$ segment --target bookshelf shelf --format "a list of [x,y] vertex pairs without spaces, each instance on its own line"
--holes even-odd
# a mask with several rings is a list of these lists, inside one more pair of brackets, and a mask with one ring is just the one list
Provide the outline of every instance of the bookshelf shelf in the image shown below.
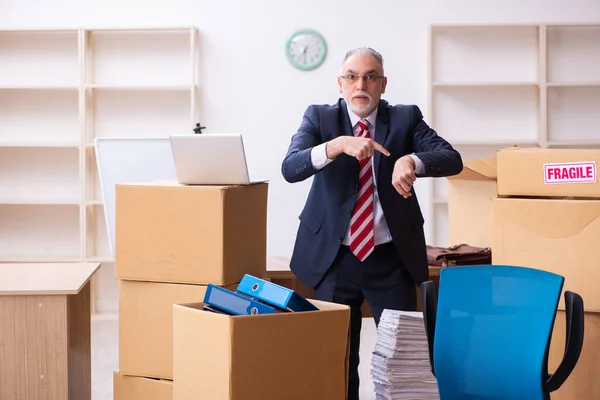
[[63,143],[67,142],[79,144],[81,136],[79,128],[79,116],[78,107],[79,95],[77,90],[65,90],[43,89],[30,90],[14,89],[0,90],[0,143],[23,143],[28,144],[45,143]]
[[600,26],[579,25],[581,26],[547,26],[547,65],[548,83],[559,83],[578,82],[584,85],[588,82],[597,84],[600,80],[600,53],[599,49],[600,37]]
[[115,308],[114,257],[109,250],[93,145],[94,137],[167,137],[170,133],[189,132],[197,121],[197,27],[85,28],[73,27],[61,29],[22,29],[0,30],[0,167],[0,262],[102,262],[101,271],[92,279],[93,311]]
[[86,31],[86,40],[94,50],[88,59],[88,73],[86,83],[90,84],[113,85],[127,86],[132,85],[155,85],[156,83],[172,85],[182,84],[182,77],[188,76],[187,83],[192,82],[195,74],[195,65],[194,54],[190,50],[194,44],[196,35],[192,29],[159,30],[147,29],[138,30],[98,30]]
[[593,127],[600,126],[600,113],[598,113],[598,104],[600,104],[600,87],[596,86],[589,86],[587,87],[582,85],[577,87],[553,87],[548,89],[548,131],[547,133],[548,141],[557,143],[567,141],[577,141],[583,144],[590,141],[597,141],[600,135]]
[[0,86],[0,90],[17,90],[38,91],[42,90],[51,91],[75,91],[79,90],[79,87],[74,85],[54,85],[50,84],[46,85],[39,84],[37,85],[6,85]]
[[121,85],[97,85],[86,85],[86,89],[93,90],[128,91],[158,91],[162,92],[167,91],[187,91],[195,89],[193,86],[185,85],[173,85],[169,84],[163,85],[127,85],[129,86]]
[[73,199],[80,200],[81,196],[80,185],[79,156],[79,148],[53,148],[21,147],[17,148],[3,147],[0,150],[0,197],[6,198],[42,200]]
[[0,31],[0,54],[2,58],[0,65],[0,87],[46,87],[59,88],[66,87],[77,89],[80,82],[79,46],[80,34],[79,29],[67,29],[65,30],[6,30]]
[[0,204],[0,257],[3,262],[26,261],[60,261],[64,260],[75,261],[80,260],[81,256],[80,213],[79,204]]
[[79,205],[80,201],[76,199],[62,198],[47,199],[41,198],[30,198],[8,197],[0,197],[0,205]]
[[553,142],[548,142],[547,145],[548,148],[600,148],[600,140],[594,140],[590,141],[575,141]]
[[[500,140],[507,142],[518,140],[534,141],[538,139],[539,132],[537,110],[539,106],[540,89],[534,86],[476,86],[474,87],[434,87],[432,95],[435,106],[433,113],[436,129],[444,133],[446,139],[452,142],[467,142],[484,144]],[[511,114],[510,118],[506,117],[507,113]]]
[[[595,106],[600,100],[600,25],[541,24],[537,25],[491,25],[487,26],[435,25],[430,28],[430,117],[428,122],[458,149],[464,159],[492,157],[499,149],[515,145],[546,148],[600,148],[600,137],[593,127],[600,125],[600,117]],[[431,199],[428,212],[430,216],[428,240],[433,245],[451,245],[448,241],[447,192],[445,179],[428,179],[428,188]]]
[[538,82],[538,48],[539,28],[535,26],[504,26],[482,27],[456,26],[454,27],[433,27],[431,36],[432,64],[432,81],[440,83],[469,82],[493,83]]
[[433,82],[432,85],[433,87],[460,88],[491,88],[514,87],[538,87],[541,85],[537,82],[510,82],[455,82],[447,83]]
[[23,142],[16,141],[12,141],[0,142],[0,148],[54,148],[78,148],[79,144],[75,142],[58,142],[60,141],[52,142],[39,142],[35,141]]
[[93,143],[93,139],[97,137],[164,137],[171,133],[182,133],[189,132],[194,125],[190,113],[190,87],[186,90],[148,90],[144,89],[126,90],[94,90],[88,105],[88,121],[89,127],[86,138],[86,143]]

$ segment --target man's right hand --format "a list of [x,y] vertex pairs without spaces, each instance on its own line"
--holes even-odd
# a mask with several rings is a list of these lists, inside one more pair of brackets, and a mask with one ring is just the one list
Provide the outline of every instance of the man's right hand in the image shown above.
[[379,151],[386,156],[390,156],[390,154],[383,146],[371,139],[351,136],[341,136],[327,142],[326,149],[327,158],[332,159],[343,153],[356,158],[359,160],[373,156],[375,150]]

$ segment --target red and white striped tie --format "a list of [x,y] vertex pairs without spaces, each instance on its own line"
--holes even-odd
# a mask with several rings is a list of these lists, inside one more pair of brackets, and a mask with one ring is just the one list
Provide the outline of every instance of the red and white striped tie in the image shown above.
[[[352,213],[350,232],[350,248],[360,261],[364,261],[372,252],[374,248],[374,229],[373,224],[374,220],[373,209],[373,186],[372,157],[359,161],[359,178],[357,202]],[[367,122],[365,119],[358,122],[361,129],[358,135],[360,137],[370,138]]]

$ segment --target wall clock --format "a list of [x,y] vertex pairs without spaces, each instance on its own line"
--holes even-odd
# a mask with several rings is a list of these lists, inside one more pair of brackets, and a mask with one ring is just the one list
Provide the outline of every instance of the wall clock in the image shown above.
[[286,44],[286,55],[288,60],[292,66],[300,70],[307,71],[315,69],[321,65],[324,61],[327,53],[327,45],[322,35],[316,31],[311,29],[304,29],[296,32],[291,35]]

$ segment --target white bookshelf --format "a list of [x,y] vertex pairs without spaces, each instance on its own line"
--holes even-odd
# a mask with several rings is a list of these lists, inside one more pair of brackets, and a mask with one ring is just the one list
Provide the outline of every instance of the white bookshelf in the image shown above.
[[[600,147],[600,133],[596,129],[600,124],[600,115],[597,110],[600,99],[600,21],[598,25],[550,24],[530,25],[490,25],[486,26],[436,25],[430,27],[430,124],[459,150],[464,159],[493,156],[498,149],[514,145],[553,148]],[[434,245],[448,246],[448,232],[447,181],[443,179],[428,179],[431,198],[428,211],[431,230],[428,241]]]
[[101,193],[99,188],[93,142],[95,137],[168,137],[169,133],[190,132],[197,121],[197,100],[198,32],[195,27],[18,29],[0,30],[0,174],[0,262],[102,262],[101,270],[93,280],[94,312],[103,312],[106,308],[116,310],[116,281],[114,277],[114,259],[109,250]]

